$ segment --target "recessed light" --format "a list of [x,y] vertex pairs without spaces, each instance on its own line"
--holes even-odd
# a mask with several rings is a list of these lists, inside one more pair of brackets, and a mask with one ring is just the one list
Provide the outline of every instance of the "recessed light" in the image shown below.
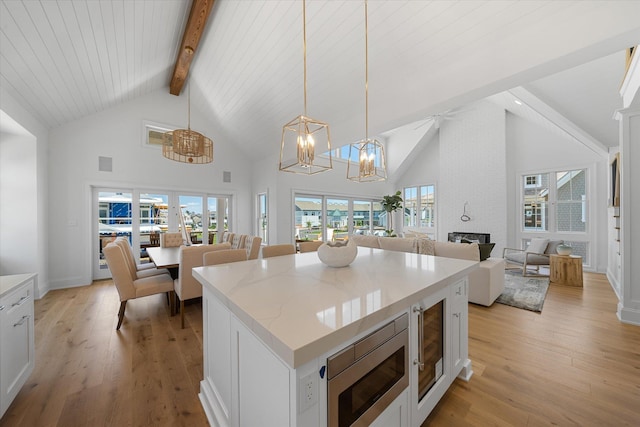
[[514,102],[518,105],[522,105],[522,102],[520,100],[516,99],[515,100]]

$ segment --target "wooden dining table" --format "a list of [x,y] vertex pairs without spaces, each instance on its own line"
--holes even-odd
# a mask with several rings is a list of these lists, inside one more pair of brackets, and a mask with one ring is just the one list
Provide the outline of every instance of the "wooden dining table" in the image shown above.
[[178,271],[180,260],[180,247],[150,247],[145,249],[151,261],[154,262],[157,268],[167,268],[174,279],[178,278]]

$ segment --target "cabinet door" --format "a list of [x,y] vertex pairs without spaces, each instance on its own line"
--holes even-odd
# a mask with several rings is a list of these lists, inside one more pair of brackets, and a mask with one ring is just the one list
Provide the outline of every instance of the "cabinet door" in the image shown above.
[[290,395],[290,369],[279,359],[239,321],[234,318],[232,327],[237,331],[238,388],[239,414],[239,426],[243,427],[264,426],[272,426],[285,427],[290,425],[290,403],[292,399]]
[[461,371],[466,363],[468,355],[468,323],[467,318],[468,308],[467,285],[467,280],[465,279],[454,284],[451,288],[451,311],[449,319],[451,327],[451,346],[450,363],[452,371],[451,373],[452,377],[456,377]]
[[410,404],[412,416],[411,425],[420,425],[427,417],[450,385],[447,366],[449,349],[447,332],[450,327],[448,319],[449,305],[449,288],[444,288],[412,307],[412,315],[410,323],[410,343],[412,358],[410,385]]
[[32,293],[33,281],[29,281],[25,286],[21,287],[15,292],[4,298],[2,304],[6,308],[0,313],[2,317],[0,333],[0,342],[2,342],[2,353],[0,370],[0,377],[2,409],[3,413],[13,400],[33,370],[34,362],[34,334],[33,311],[33,298]]
[[233,347],[231,329],[231,312],[215,298],[209,295],[209,290],[205,287],[203,297],[204,353],[207,357],[203,360],[204,366],[204,374],[206,383],[214,392],[209,394],[210,399],[214,400],[213,404],[222,412],[226,422],[230,423],[232,408],[232,356],[231,352]]

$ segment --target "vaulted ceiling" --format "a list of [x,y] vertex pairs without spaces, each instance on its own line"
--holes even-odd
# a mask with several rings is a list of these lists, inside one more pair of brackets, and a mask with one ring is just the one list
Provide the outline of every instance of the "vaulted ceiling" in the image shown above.
[[[621,81],[624,64],[612,72],[624,48],[640,43],[640,1],[416,1],[370,0],[369,5],[369,134],[376,134],[520,85],[606,145],[616,145],[609,118],[617,96],[610,88]],[[0,85],[45,124],[52,128],[162,88],[167,90],[191,3],[183,0],[121,0],[89,1],[49,0],[0,1]],[[243,1],[217,0],[190,69],[193,102],[229,140],[216,142],[236,144],[253,158],[277,153],[282,125],[303,112],[302,1]],[[339,146],[364,137],[364,10],[362,1],[313,0],[307,1],[308,114],[331,125],[333,144]]]

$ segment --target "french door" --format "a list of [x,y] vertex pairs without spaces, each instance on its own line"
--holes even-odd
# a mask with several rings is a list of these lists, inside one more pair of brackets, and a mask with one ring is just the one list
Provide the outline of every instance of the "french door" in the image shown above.
[[[103,252],[103,248],[118,237],[125,237],[132,246],[137,263],[149,262],[145,248],[159,245],[159,237],[160,233],[181,231],[181,223],[185,224],[185,234],[194,244],[219,242],[222,234],[230,226],[231,195],[212,195],[170,191],[123,188],[102,188],[94,187],[92,192],[93,202],[94,231],[93,248],[94,258],[93,279],[97,280],[111,277]],[[182,214],[183,221],[179,220]]]

